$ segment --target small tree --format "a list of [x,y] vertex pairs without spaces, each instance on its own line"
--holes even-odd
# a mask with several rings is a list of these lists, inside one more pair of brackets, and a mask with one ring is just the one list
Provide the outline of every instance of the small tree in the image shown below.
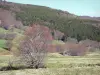
[[20,51],[19,52],[20,54],[19,55],[23,63],[28,67],[35,68],[44,67],[44,58],[46,57],[47,51],[47,47],[49,43],[49,41],[50,41],[47,37],[49,33],[47,32],[49,32],[47,28],[39,25],[33,25],[33,27],[30,27],[26,32],[26,37],[21,43],[19,49]]

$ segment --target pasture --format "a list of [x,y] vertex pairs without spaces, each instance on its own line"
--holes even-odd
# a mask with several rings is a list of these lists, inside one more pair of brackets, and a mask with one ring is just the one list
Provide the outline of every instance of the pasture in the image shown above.
[[[4,71],[0,71],[0,75],[100,75],[100,53],[98,52],[96,53],[90,53],[85,56],[63,56],[59,54],[55,53],[48,54],[47,58],[45,60],[47,68],[33,69],[26,69],[16,70]],[[13,56],[11,55],[0,55],[0,67],[5,66],[7,66],[7,62],[8,63],[10,59],[12,59]]]

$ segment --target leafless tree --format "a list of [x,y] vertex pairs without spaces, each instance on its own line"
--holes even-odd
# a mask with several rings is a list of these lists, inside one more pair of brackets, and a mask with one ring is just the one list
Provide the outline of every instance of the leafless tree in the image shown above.
[[20,49],[19,53],[20,59],[21,57],[21,63],[22,61],[24,65],[25,64],[27,67],[36,68],[44,67],[44,60],[46,56],[47,52],[48,41],[49,43],[48,39],[45,38],[46,34],[46,31],[41,28],[41,26],[39,26],[35,27],[37,26],[33,27],[33,29],[30,29],[30,32],[26,34],[26,38],[20,43],[19,51]]

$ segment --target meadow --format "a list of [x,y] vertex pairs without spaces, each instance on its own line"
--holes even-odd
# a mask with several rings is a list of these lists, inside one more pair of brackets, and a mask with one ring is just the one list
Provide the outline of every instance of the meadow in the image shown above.
[[[48,54],[47,58],[45,60],[47,68],[31,69],[24,69],[16,70],[4,71],[0,71],[0,75],[100,75],[100,56],[99,52],[95,52],[97,53],[88,53],[87,55],[83,56],[63,56],[59,54],[55,53],[52,53]],[[10,59],[12,59],[13,56],[11,55],[0,55],[0,67],[7,66],[7,62],[8,63]]]
[[[93,49],[94,52],[89,53],[87,49],[84,49],[83,45],[81,46],[82,50],[81,50],[79,45],[76,45],[72,46],[72,51],[70,48],[70,55],[74,53],[75,51],[75,54],[73,55],[78,55],[78,53],[82,54],[79,56],[64,56],[60,54],[56,53],[48,53],[46,58],[45,59],[45,64],[46,68],[41,68],[35,69],[36,67],[34,69],[25,67],[28,66],[24,64],[24,68],[22,68],[23,63],[17,60],[20,60],[14,56],[18,54],[20,49],[23,48],[22,55],[23,55],[25,51],[25,54],[27,54],[23,57],[27,59],[25,56],[28,54],[28,56],[32,58],[32,61],[29,60],[32,65],[31,64],[32,68],[34,64],[36,62],[40,62],[38,64],[40,64],[42,58],[35,59],[35,62],[34,63],[33,57],[36,58],[34,55],[35,52],[40,52],[41,54],[41,51],[46,49],[46,47],[42,46],[41,45],[47,41],[44,40],[50,40],[52,39],[49,37],[48,38],[45,36],[51,36],[52,38],[53,37],[51,47],[49,48],[56,47],[56,49],[61,50],[61,52],[57,51],[57,52],[62,53],[62,51],[66,49],[67,51],[66,47],[69,47],[73,44],[67,46],[68,38],[67,40],[68,37],[75,38],[76,41],[74,41],[79,43],[79,42],[85,39],[91,39],[91,42],[93,40],[97,43],[98,40],[100,44],[100,30],[99,25],[100,25],[100,21],[96,20],[88,19],[84,19],[78,16],[65,11],[54,9],[47,7],[43,6],[19,4],[14,3],[14,5],[12,2],[7,4],[7,1],[6,4],[0,4],[0,8],[2,9],[0,12],[1,13],[0,18],[1,23],[0,26],[0,75],[100,75],[100,46],[99,44],[99,49],[97,53],[96,51],[98,50]],[[27,37],[29,37],[33,38],[34,37],[38,37],[35,39],[35,38],[29,42],[30,39]],[[27,45],[27,42],[29,45],[27,46],[23,43],[20,43],[24,41]],[[7,17],[5,11],[5,9],[7,12]],[[37,23],[41,25],[39,27],[37,24]],[[61,47],[60,45],[64,45],[64,44],[66,45]],[[35,34],[40,34],[39,35],[36,36]],[[2,20],[4,20],[3,23],[2,25]],[[47,27],[42,27],[42,25],[45,26]],[[35,22],[36,24],[38,26],[35,26]],[[53,49],[49,49],[52,51],[53,51]],[[22,64],[18,64],[18,62],[19,62]],[[57,30],[58,32],[54,32]],[[43,34],[41,38],[41,34]],[[34,47],[33,49],[32,47],[33,45]],[[16,70],[13,68],[17,68]],[[37,66],[37,63],[36,64],[35,66]],[[21,21],[22,25],[20,23]],[[25,49],[26,47],[27,49],[27,50]],[[81,56],[81,55],[83,55],[85,56]],[[26,59],[25,62],[27,62]],[[5,15],[4,17],[2,16]],[[33,28],[38,28],[36,29]],[[78,47],[79,49],[76,48]],[[3,72],[2,70],[3,67]],[[10,69],[7,68],[12,68]],[[7,24],[6,22],[7,20]],[[18,22],[19,20],[19,24]],[[31,50],[32,48],[32,52]],[[33,55],[32,53],[33,51]]]
[[[4,71],[0,71],[0,75],[100,75],[100,52],[94,52],[92,53],[88,53],[84,56],[64,56],[57,53],[49,53],[46,58],[45,61],[46,68],[32,69],[26,69],[12,70]],[[15,59],[13,55],[11,55],[11,52],[5,49],[6,47],[5,42],[8,41],[4,39],[0,39],[0,68],[8,66],[9,62]],[[18,41],[18,39],[21,35],[21,33],[24,33],[22,31],[18,32],[20,30],[16,29],[15,28],[15,32],[17,32],[17,36],[19,37],[14,40],[17,41]],[[55,45],[56,44],[63,44],[63,42],[54,40],[54,41],[51,43]],[[1,34],[3,32],[10,32],[1,28],[0,30]]]

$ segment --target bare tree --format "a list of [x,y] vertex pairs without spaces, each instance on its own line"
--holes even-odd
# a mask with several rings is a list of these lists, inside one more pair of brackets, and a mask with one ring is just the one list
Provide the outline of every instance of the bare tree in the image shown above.
[[19,50],[20,50],[19,53],[20,53],[21,63],[22,61],[24,65],[25,64],[27,67],[36,68],[44,67],[44,60],[46,56],[47,52],[47,47],[50,40],[49,41],[46,37],[48,33],[48,31],[44,30],[46,29],[38,25],[34,25],[31,29],[30,27],[29,30],[26,34],[26,38],[21,42]]

